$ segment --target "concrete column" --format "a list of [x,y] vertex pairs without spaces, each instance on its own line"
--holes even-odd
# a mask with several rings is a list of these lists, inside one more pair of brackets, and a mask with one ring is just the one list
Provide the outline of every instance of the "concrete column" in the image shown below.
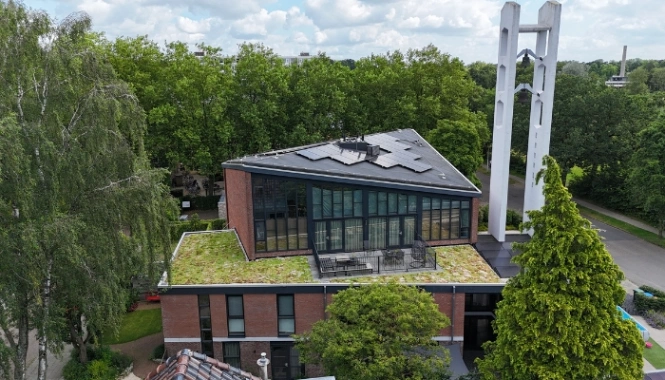
[[554,1],[548,1],[539,10],[538,25],[548,28],[537,32],[536,58],[534,68],[533,91],[531,109],[524,198],[524,219],[528,220],[526,211],[541,209],[544,205],[543,181],[536,182],[536,177],[539,171],[545,167],[542,165],[543,157],[549,154],[554,93],[557,64],[557,55],[559,39],[561,10],[561,4]]
[[488,226],[489,232],[499,241],[505,241],[506,218],[508,197],[510,154],[516,70],[516,57],[519,32],[520,10],[520,5],[514,2],[507,2],[502,9],[501,14],[499,50],[497,69],[497,77],[491,168],[489,217]]

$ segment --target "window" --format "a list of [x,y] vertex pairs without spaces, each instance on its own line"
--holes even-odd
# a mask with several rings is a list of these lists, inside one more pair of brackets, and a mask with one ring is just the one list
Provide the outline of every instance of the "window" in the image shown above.
[[470,202],[467,200],[463,201],[444,198],[428,197],[422,197],[422,205],[421,236],[426,240],[445,240],[463,238],[469,238],[470,234]]
[[223,345],[223,361],[228,364],[236,368],[240,368],[240,342],[225,342]]
[[230,337],[244,337],[245,335],[244,317],[243,302],[243,296],[227,296],[228,329],[228,333]]
[[210,357],[214,357],[213,344],[212,332],[211,323],[210,300],[209,295],[198,295],[198,301],[200,324],[201,341],[202,353]]
[[[306,186],[304,182],[293,181],[277,179],[272,177],[253,176],[253,194],[255,238],[255,246],[256,252],[281,251],[304,249],[308,248],[307,239],[307,229]],[[320,192],[318,199],[319,206],[314,208],[320,212]],[[313,199],[315,206],[317,201],[317,194],[313,194]]]
[[277,295],[278,309],[278,336],[289,336],[295,333],[294,295]]

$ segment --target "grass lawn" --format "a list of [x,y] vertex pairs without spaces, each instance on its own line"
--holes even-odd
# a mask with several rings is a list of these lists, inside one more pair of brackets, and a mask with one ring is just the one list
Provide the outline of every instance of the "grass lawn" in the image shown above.
[[647,231],[611,217],[604,215],[580,205],[578,205],[578,208],[583,215],[597,220],[622,230],[627,232],[641,239],[661,247],[665,247],[665,238],[661,238],[657,234]]
[[109,345],[130,342],[143,337],[154,334],[162,331],[162,327],[161,308],[154,308],[156,309],[138,310],[125,314],[122,319],[117,338],[112,331],[103,331],[103,343]]
[[653,345],[650,349],[645,347],[643,353],[644,358],[653,366],[657,369],[665,369],[665,350],[657,343],[650,338],[649,341]]

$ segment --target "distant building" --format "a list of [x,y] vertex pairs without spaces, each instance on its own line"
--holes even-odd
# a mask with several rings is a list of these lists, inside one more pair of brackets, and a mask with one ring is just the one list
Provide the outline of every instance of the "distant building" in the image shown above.
[[628,81],[628,77],[626,75],[626,59],[627,47],[628,46],[624,45],[620,71],[619,75],[615,75],[610,78],[611,79],[605,82],[607,86],[620,88],[625,87]]

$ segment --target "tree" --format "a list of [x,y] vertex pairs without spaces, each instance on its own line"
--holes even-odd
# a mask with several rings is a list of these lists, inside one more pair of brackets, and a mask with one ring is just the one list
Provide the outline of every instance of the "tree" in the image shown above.
[[154,260],[168,260],[169,243],[167,214],[174,206],[164,182],[167,172],[150,168],[143,146],[145,116],[126,84],[115,79],[112,67],[105,62],[90,38],[90,19],[84,14],[73,14],[56,25],[46,14],[28,10],[21,4],[0,2],[0,44],[6,53],[0,63],[0,114],[7,115],[0,123],[2,138],[0,164],[0,263],[0,327],[3,333],[0,358],[11,352],[12,365],[0,367],[2,378],[25,379],[28,332],[35,328],[38,341],[38,378],[43,379],[47,371],[46,350],[58,351],[68,327],[86,322],[83,328],[69,329],[66,339],[76,344],[82,361],[86,360],[85,340],[80,334],[103,328],[116,328],[124,311],[131,275],[148,271]]
[[647,128],[639,133],[637,148],[632,157],[629,181],[631,188],[631,194],[638,205],[642,207],[649,217],[657,222],[659,234],[662,238],[665,227],[665,116],[661,114],[659,118]]
[[480,182],[475,173],[483,162],[483,141],[479,133],[479,128],[487,129],[485,124],[485,120],[479,117],[477,123],[473,123],[462,121],[451,121],[445,120],[437,122],[437,128],[429,132],[427,136],[428,142],[437,150],[456,168],[471,181],[477,186],[480,186]]
[[623,278],[622,272],[609,255],[597,232],[586,219],[581,216],[570,194],[562,184],[560,169],[553,158],[545,157],[543,163],[548,167],[538,174],[537,180],[544,180],[545,205],[542,209],[529,212],[530,221],[523,225],[523,229],[532,229],[533,235],[529,242],[515,245],[520,254],[513,259],[523,270],[509,281],[502,292],[503,298],[497,306],[496,319],[493,325],[498,339],[485,345],[486,357],[477,363],[485,379],[603,379],[610,378],[638,380],[642,378],[642,340],[632,321],[622,319],[616,307],[623,302],[625,292],[619,283]]
[[561,70],[563,74],[566,74],[580,77],[584,77],[588,76],[588,68],[586,64],[576,61],[570,61],[563,66]]
[[658,91],[665,91],[665,67],[660,67],[654,69],[651,74],[651,79],[650,77],[649,84],[650,90],[655,92]]
[[330,318],[315,323],[311,331],[295,338],[302,362],[323,364],[325,370],[342,380],[369,379],[436,379],[447,378],[446,374],[449,358],[444,355],[445,350],[431,339],[450,323],[448,318],[440,312],[431,294],[416,288],[393,283],[388,285],[376,284],[349,288],[336,294],[327,309]]
[[649,76],[648,71],[643,67],[639,67],[632,71],[628,75],[628,82],[626,85],[626,90],[631,94],[643,94],[648,92],[649,90],[647,83]]

